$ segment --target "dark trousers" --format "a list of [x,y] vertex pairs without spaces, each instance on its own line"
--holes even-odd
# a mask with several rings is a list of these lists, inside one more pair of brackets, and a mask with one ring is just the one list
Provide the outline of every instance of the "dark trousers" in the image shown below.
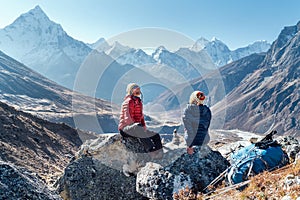
[[159,134],[152,131],[146,130],[139,124],[135,123],[135,124],[127,126],[122,130],[120,130],[120,134],[124,137],[131,137],[138,138],[141,142],[143,145],[147,153],[148,152],[152,152],[161,149],[162,147],[161,139]]

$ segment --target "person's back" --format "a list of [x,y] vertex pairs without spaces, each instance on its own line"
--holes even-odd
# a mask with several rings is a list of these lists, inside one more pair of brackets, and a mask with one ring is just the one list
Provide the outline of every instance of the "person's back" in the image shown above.
[[187,148],[188,153],[192,154],[193,152],[193,146],[200,146],[208,143],[209,142],[209,138],[208,129],[210,125],[211,117],[211,112],[209,108],[205,105],[203,105],[203,102],[206,96],[202,93],[204,92],[196,91],[191,94],[189,103],[186,108],[184,112],[183,118],[183,121],[185,129],[185,137]]

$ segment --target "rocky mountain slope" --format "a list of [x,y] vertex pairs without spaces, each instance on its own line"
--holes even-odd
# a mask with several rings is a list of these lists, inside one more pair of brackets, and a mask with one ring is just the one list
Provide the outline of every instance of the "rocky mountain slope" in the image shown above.
[[29,171],[25,168],[20,167],[16,166],[11,163],[7,163],[0,160],[0,199],[12,200],[17,199],[21,199],[44,200],[61,200],[60,196],[54,192],[48,189],[42,181],[37,177],[35,173]]
[[0,160],[6,162],[10,162],[18,166],[23,167],[32,172],[35,172],[41,180],[50,185],[54,183],[61,174],[82,143],[79,135],[77,131],[64,124],[51,123],[24,112],[18,111],[6,104],[0,103]]
[[[78,128],[100,132],[110,132],[118,129],[114,118],[112,114],[113,110],[118,110],[117,108],[113,109],[114,105],[104,100],[96,99],[74,92],[59,85],[53,82],[41,75],[35,72],[19,62],[6,55],[0,51],[0,97],[1,101],[5,102],[17,108],[22,110],[56,122],[65,122],[74,127],[76,126],[73,118],[77,116],[82,120],[82,126]],[[101,130],[95,125],[83,125],[94,118],[99,120],[95,122],[101,124]]]
[[299,136],[300,129],[299,116],[298,116],[300,105],[300,89],[299,85],[300,65],[300,22],[297,25],[283,28],[276,41],[274,41],[271,48],[257,70],[250,74],[223,100],[213,107],[213,111],[216,117],[222,113],[226,112],[225,124],[224,128],[239,128],[245,130],[256,132],[264,132],[273,124],[280,134],[292,134]]

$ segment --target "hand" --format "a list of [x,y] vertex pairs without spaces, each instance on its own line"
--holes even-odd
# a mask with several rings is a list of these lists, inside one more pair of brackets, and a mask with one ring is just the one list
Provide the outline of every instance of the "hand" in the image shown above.
[[193,147],[187,147],[187,152],[190,156],[191,155],[195,152],[194,151]]
[[143,126],[145,132],[147,130],[146,126]]

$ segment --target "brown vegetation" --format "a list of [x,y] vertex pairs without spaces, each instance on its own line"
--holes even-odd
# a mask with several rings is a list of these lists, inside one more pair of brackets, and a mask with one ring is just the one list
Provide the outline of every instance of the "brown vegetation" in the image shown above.
[[[249,184],[244,190],[240,191],[235,189],[224,192],[224,184],[215,189],[215,194],[207,195],[200,193],[197,194],[188,188],[181,190],[178,194],[174,194],[174,200],[195,200],[212,199],[219,200],[230,199],[234,200],[235,199],[239,200],[241,199],[248,200],[257,199],[261,200],[270,199],[280,199],[287,195],[291,197],[291,199],[297,199],[297,197],[300,197],[300,184],[293,184],[290,186],[286,186],[285,182],[288,176],[300,176],[300,159],[297,162],[271,172],[264,172],[251,178]],[[219,194],[221,190],[224,193]]]

